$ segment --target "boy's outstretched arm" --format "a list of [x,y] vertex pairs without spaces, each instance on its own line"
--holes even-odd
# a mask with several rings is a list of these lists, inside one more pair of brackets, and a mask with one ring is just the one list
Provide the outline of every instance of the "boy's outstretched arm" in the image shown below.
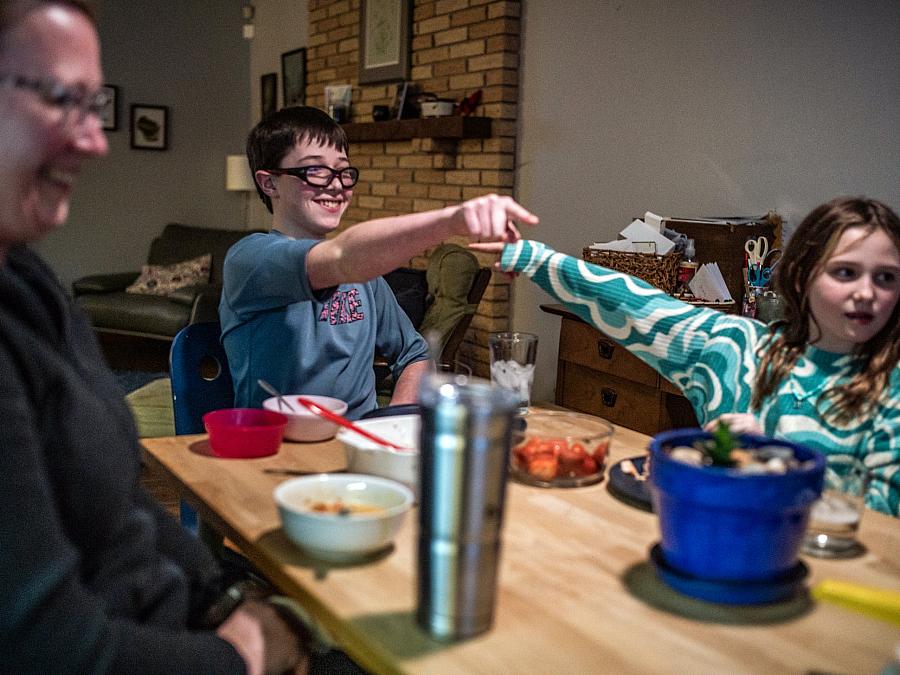
[[536,225],[538,218],[509,197],[490,194],[460,204],[426,212],[378,219],[358,224],[312,248],[307,256],[307,274],[313,289],[327,288],[338,284],[366,281],[404,265],[413,257],[455,235],[466,236],[474,240],[513,242],[520,238],[513,220]]

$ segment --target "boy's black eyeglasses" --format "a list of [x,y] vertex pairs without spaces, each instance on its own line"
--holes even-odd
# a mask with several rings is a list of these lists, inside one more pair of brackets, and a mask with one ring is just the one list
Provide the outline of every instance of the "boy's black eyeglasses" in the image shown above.
[[92,92],[87,91],[81,86],[68,86],[55,80],[30,78],[11,74],[0,75],[0,84],[9,83],[14,87],[35,92],[45,104],[60,109],[67,120],[82,123],[89,114],[100,117],[109,100],[107,94],[101,90]]
[[347,167],[340,169],[332,169],[328,166],[315,166],[309,166],[289,168],[267,169],[269,173],[276,175],[286,174],[299,178],[311,186],[320,187],[328,187],[331,183],[336,175],[344,188],[352,188],[359,180],[359,170],[354,167]]

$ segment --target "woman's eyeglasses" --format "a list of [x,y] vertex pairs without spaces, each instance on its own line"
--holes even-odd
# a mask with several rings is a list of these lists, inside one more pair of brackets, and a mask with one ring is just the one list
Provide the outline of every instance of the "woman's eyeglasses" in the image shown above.
[[10,83],[15,88],[25,89],[35,92],[45,104],[61,110],[66,121],[77,121],[80,125],[90,113],[101,118],[103,110],[109,101],[108,95],[103,90],[91,92],[87,91],[82,85],[69,86],[52,79],[42,79],[32,78],[16,75],[0,75],[0,84]]
[[267,171],[274,175],[281,175],[286,174],[296,177],[314,187],[328,187],[336,175],[343,188],[352,188],[359,180],[359,170],[354,167],[347,167],[340,169],[332,169],[326,166],[315,165],[311,166],[288,168],[268,169]]

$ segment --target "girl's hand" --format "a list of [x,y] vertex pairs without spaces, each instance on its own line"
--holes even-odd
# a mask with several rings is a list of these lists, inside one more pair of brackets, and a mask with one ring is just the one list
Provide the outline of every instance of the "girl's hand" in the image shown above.
[[505,272],[501,269],[500,262],[500,258],[503,248],[506,244],[503,242],[480,242],[478,243],[472,243],[468,244],[468,248],[483,253],[487,253],[496,257],[492,266],[494,270],[503,274],[509,278],[515,278],[519,274],[515,272]]
[[452,217],[459,234],[464,234],[474,239],[482,239],[490,241],[511,243],[519,240],[521,236],[513,221],[515,220],[533,225],[538,223],[538,218],[516,202],[511,197],[490,194],[464,202],[456,207]]
[[720,420],[729,427],[730,431],[734,434],[749,434],[764,435],[764,430],[760,422],[755,416],[749,413],[726,413],[716,419],[711,421],[704,426],[704,430],[711,432],[715,430]]

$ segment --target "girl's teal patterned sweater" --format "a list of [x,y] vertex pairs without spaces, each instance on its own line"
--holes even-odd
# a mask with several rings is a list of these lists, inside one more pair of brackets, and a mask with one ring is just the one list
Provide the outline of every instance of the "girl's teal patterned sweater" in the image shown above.
[[[758,321],[684,303],[637,278],[558,253],[538,241],[521,241],[503,247],[501,269],[524,274],[572,311],[629,350],[681,389],[691,404],[702,425],[725,413],[749,412],[760,352],[772,337],[767,327]],[[830,465],[837,470],[855,455],[873,472],[866,500],[868,507],[897,516],[900,505],[900,365],[893,370],[888,390],[883,392],[873,414],[838,427],[822,419],[826,403],[820,393],[849,379],[857,367],[854,355],[830,353],[809,346],[789,376],[755,413],[767,434],[807,445],[826,454]]]

